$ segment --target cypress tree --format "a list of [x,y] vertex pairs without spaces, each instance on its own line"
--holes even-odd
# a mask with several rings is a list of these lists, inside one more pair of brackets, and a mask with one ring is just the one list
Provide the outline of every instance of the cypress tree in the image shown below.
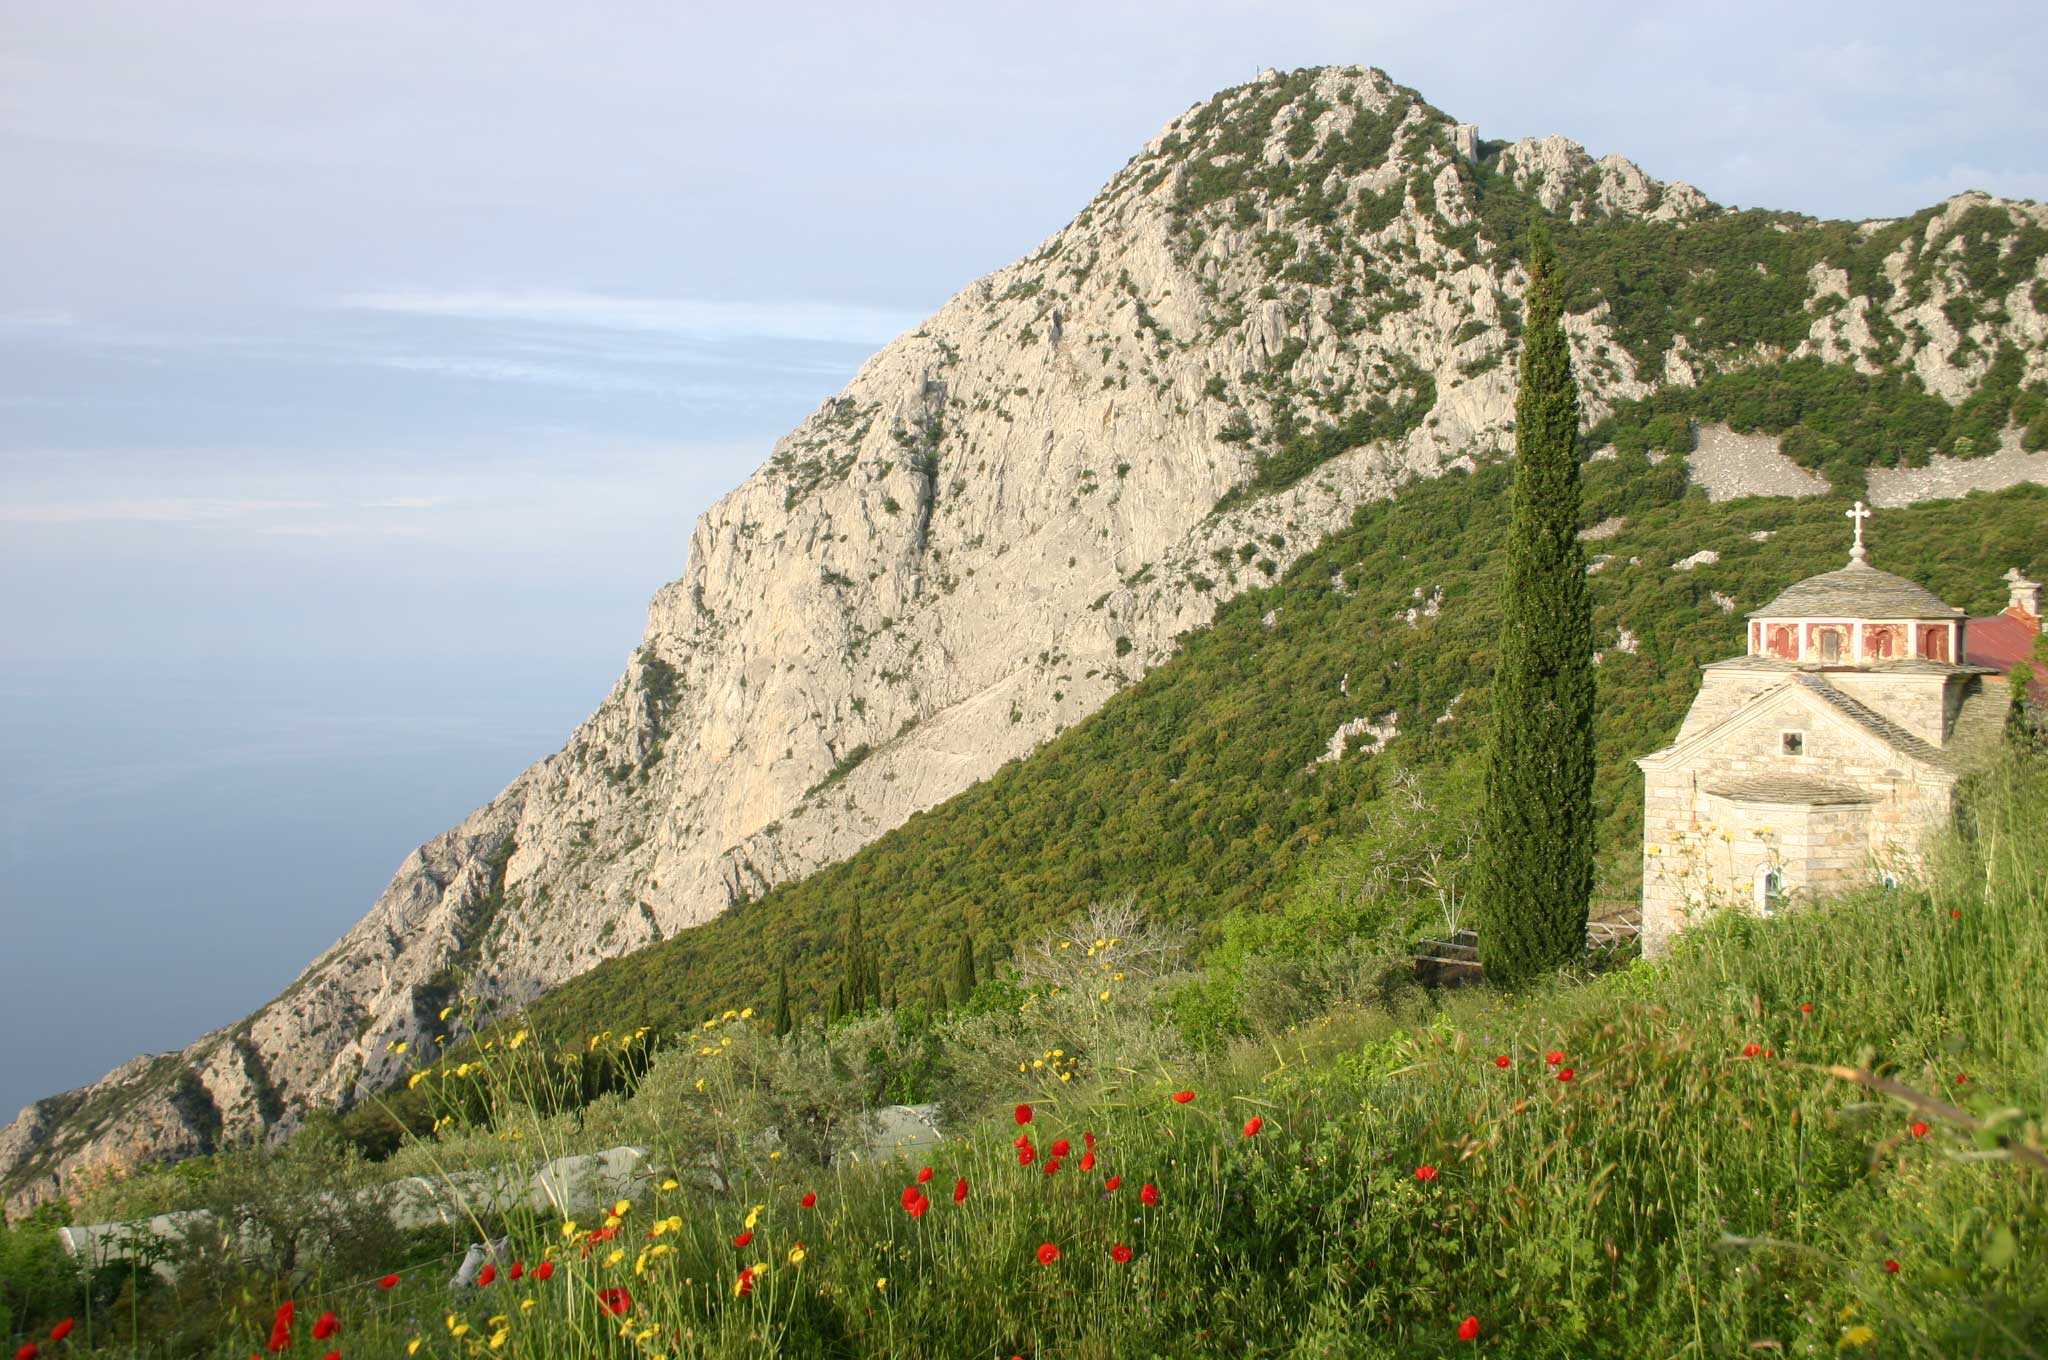
[[793,1016],[790,997],[787,965],[784,962],[779,971],[777,993],[774,1017],[774,1035],[779,1038],[787,1036],[793,1030]]
[[964,1005],[971,996],[977,984],[971,935],[963,934],[960,939],[955,963],[953,988],[955,1002]]
[[1548,237],[1538,229],[1531,236],[1516,422],[1516,464],[1501,589],[1503,611],[1473,889],[1481,925],[1479,953],[1489,979],[1512,984],[1583,955],[1593,868],[1593,679],[1591,607],[1578,531],[1580,514],[1579,405],[1564,328],[1557,261]]

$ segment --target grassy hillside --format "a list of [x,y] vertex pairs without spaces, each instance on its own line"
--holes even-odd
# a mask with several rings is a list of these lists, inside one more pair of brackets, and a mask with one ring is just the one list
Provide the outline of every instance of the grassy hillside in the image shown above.
[[[948,975],[960,934],[986,945],[1025,938],[1089,901],[1131,893],[1164,916],[1200,924],[1233,909],[1277,909],[1304,870],[1361,826],[1394,766],[1440,771],[1477,749],[1483,728],[1497,612],[1493,576],[1508,472],[1492,467],[1409,488],[1395,501],[1374,505],[1276,584],[1238,597],[1174,659],[1070,732],[851,857],[665,943],[602,965],[543,998],[531,1018],[557,1033],[687,1024],[702,1014],[770,998],[784,960],[799,1007],[816,1011],[836,982],[842,920],[859,901],[886,980],[907,996]],[[1600,899],[1629,903],[1639,892],[1640,780],[1629,761],[1666,741],[1698,687],[1697,665],[1741,650],[1742,616],[1800,577],[1840,566],[1846,557],[1843,505],[1831,500],[1709,503],[1674,497],[1680,464],[1627,459],[1589,465],[1588,521],[1626,513],[1622,534],[1588,549],[1614,559],[1594,576],[1597,635],[1608,650],[1600,667]],[[1874,560],[1979,613],[2003,607],[2002,571],[2048,567],[2048,490],[2025,488],[1882,514],[1873,525]],[[1341,722],[1396,713],[1400,732],[1386,752],[1315,764]],[[1669,565],[1708,547],[1722,560],[1686,573]],[[1638,640],[1633,654],[1614,648],[1624,627]],[[1443,592],[1435,616],[1405,620]]]
[[[447,1291],[445,1255],[366,1257],[374,1232],[336,1230],[287,1261],[231,1262],[195,1248],[178,1287],[95,1309],[56,1354],[239,1357],[264,1344],[281,1303],[295,1302],[298,1347],[316,1316],[335,1310],[343,1354],[451,1357],[1233,1356],[2037,1355],[2048,1326],[2048,993],[2032,983],[2048,950],[2048,761],[2011,761],[1974,790],[1968,836],[1948,845],[1932,888],[1876,893],[1766,920],[1731,915],[1692,933],[1671,959],[1513,997],[1479,989],[1374,1009],[1348,1006],[1213,1060],[1178,1051],[1132,1007],[1099,1006],[1087,992],[1040,993],[1040,1005],[944,1021],[943,1048],[1002,1073],[1016,1054],[1046,1053],[988,1093],[1001,1112],[908,1161],[822,1164],[802,1139],[762,1139],[764,1114],[791,1132],[852,1083],[842,1071],[896,1023],[880,1017],[846,1043],[812,1033],[777,1042],[756,1021],[711,1019],[700,1046],[671,1051],[600,1136],[641,1135],[668,1166],[720,1165],[737,1182],[723,1194],[656,1179],[598,1222],[521,1215],[505,1224],[522,1271],[473,1293]],[[544,1127],[520,1124],[516,1066],[495,1059],[451,1082],[501,1108],[499,1161],[531,1164],[557,1151]],[[321,1174],[321,1158],[290,1149],[246,1165],[233,1193],[262,1195],[266,1165]]]

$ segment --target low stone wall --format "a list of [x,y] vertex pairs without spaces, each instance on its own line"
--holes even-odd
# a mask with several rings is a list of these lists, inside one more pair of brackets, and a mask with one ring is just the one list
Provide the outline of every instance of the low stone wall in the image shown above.
[[[380,1188],[395,1226],[405,1230],[441,1225],[458,1225],[523,1209],[572,1217],[589,1213],[621,1197],[632,1198],[665,1172],[650,1162],[646,1148],[625,1145],[600,1152],[556,1158],[531,1171],[520,1168],[454,1173],[445,1179],[406,1176]],[[58,1230],[65,1252],[94,1266],[139,1255],[154,1261],[152,1268],[168,1278],[175,1273],[163,1252],[213,1220],[208,1211],[183,1211],[132,1221],[68,1226]],[[852,1161],[886,1160],[941,1141],[936,1105],[882,1107],[870,1112],[870,1125],[864,1145],[852,1154]],[[717,1192],[727,1188],[717,1169],[706,1167],[694,1178]]]

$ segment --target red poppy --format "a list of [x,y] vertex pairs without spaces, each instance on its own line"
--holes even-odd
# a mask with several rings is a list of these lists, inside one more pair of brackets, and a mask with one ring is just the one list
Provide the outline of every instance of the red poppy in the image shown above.
[[1110,1249],[1111,1258],[1119,1263],[1126,1263],[1131,1260],[1133,1253],[1127,1245],[1117,1244]]
[[1763,1052],[1763,1057],[1767,1059],[1774,1058],[1775,1056],[1775,1050],[1767,1047]]
[[1900,1264],[1897,1260],[1888,1258],[1884,1263],[1887,1273],[1896,1274],[1900,1272],[1901,1268]]
[[1575,1069],[1566,1066],[1558,1071],[1556,1079],[1560,1082],[1569,1082],[1573,1080],[1575,1076]]
[[918,1184],[922,1185],[930,1182],[934,1175],[934,1169],[928,1166],[919,1169],[916,1179]]
[[295,1314],[295,1303],[288,1301],[277,1310],[274,1318],[272,1331],[266,1348],[273,1353],[281,1352],[291,1346],[291,1330]]
[[311,1333],[314,1340],[325,1340],[337,1334],[341,1329],[341,1325],[335,1313],[329,1311],[322,1314],[315,1323]]
[[599,1301],[604,1311],[613,1315],[623,1315],[629,1311],[633,1302],[631,1295],[625,1288],[613,1287],[600,1292]]
[[1091,1151],[1095,1148],[1096,1139],[1095,1135],[1091,1132],[1084,1131],[1084,1146]]
[[954,1203],[959,1204],[964,1203],[969,1194],[968,1182],[964,1177],[957,1180],[953,1193]]
[[1924,1137],[1930,1131],[1930,1125],[1923,1121],[1915,1121],[1910,1127],[1910,1131],[1913,1137],[1918,1138]]
[[340,1352],[337,1349],[329,1352],[323,1357],[323,1360],[341,1360]]
[[1191,1090],[1183,1090],[1173,1094],[1172,1098],[1176,1103],[1185,1104],[1192,1102],[1196,1097],[1196,1093]]
[[1565,1056],[1561,1051],[1552,1050],[1546,1054],[1546,1062],[1553,1067],[1558,1066],[1564,1062]]
[[1063,1159],[1056,1157],[1051,1157],[1045,1164],[1043,1168],[1044,1173],[1048,1175],[1056,1174],[1063,1164]]
[[386,1290],[396,1287],[400,1282],[400,1276],[394,1272],[381,1278],[378,1282],[379,1287]]
[[799,1202],[801,1207],[808,1209],[815,1207],[817,1200],[817,1194],[808,1192],[801,1197]]
[[754,1271],[750,1268],[741,1270],[736,1283],[736,1296],[743,1297],[751,1293],[754,1281]]
[[1148,1207],[1156,1207],[1160,1202],[1160,1193],[1153,1183],[1145,1183],[1142,1187],[1140,1193],[1141,1202]]
[[1037,1259],[1041,1265],[1049,1265],[1058,1261],[1061,1256],[1060,1249],[1054,1244],[1047,1242],[1041,1245],[1037,1252]]
[[1800,1009],[1802,1013],[1811,1013],[1814,1008],[1811,1002],[1801,1004]]
[[496,1280],[497,1272],[495,1264],[487,1262],[483,1267],[477,1279],[478,1287],[486,1287],[490,1285]]
[[732,1238],[732,1245],[736,1248],[744,1248],[750,1244],[754,1235],[752,1230],[746,1230]]
[[1063,1138],[1053,1141],[1050,1147],[1050,1151],[1053,1156],[1063,1158],[1069,1154],[1071,1145],[1068,1139]]
[[1092,1171],[1097,1166],[1097,1156],[1091,1148],[1083,1154],[1080,1164],[1082,1171]]
[[58,1323],[51,1329],[50,1336],[51,1341],[62,1341],[73,1331],[75,1324],[75,1318],[66,1318]]
[[1018,1161],[1020,1165],[1031,1165],[1036,1159],[1037,1153],[1035,1148],[1027,1139],[1018,1149]]
[[1476,1341],[1481,1331],[1479,1319],[1475,1316],[1468,1316],[1460,1324],[1457,1330],[1457,1336],[1462,1341],[1469,1342]]
[[1020,1104],[1015,1107],[1014,1116],[1015,1122],[1019,1125],[1027,1125],[1032,1122],[1033,1114],[1032,1107],[1028,1104]]
[[1961,913],[1960,909],[1952,909],[1951,914],[1951,919],[1959,919],[1962,913]]
[[1030,1145],[1031,1141],[1028,1133],[1021,1133],[1013,1142],[1013,1147],[1020,1148]]
[[914,1198],[906,1197],[903,1207],[912,1218],[922,1218],[930,1207],[930,1200],[921,1193],[916,1193]]
[[513,1280],[517,1280],[523,1277],[526,1269],[522,1261],[515,1261],[508,1272],[509,1278]]
[[918,1199],[923,1197],[923,1192],[915,1185],[905,1187],[900,1196],[903,1207],[907,1209]]
[[1121,1181],[1120,1175],[1112,1175],[1106,1182],[1105,1189],[1109,1192],[1114,1192],[1120,1187]]
[[555,1264],[551,1261],[545,1261],[535,1267],[531,1274],[533,1279],[544,1282],[551,1278],[555,1270]]
[[1761,1047],[1753,1042],[1745,1046],[1741,1053],[1741,1057],[1747,1059],[1757,1057],[1761,1051]]
[[1258,1116],[1253,1116],[1242,1126],[1242,1135],[1247,1138],[1255,1136],[1263,1129],[1263,1118]]
[[1414,1175],[1418,1181],[1426,1183],[1435,1181],[1438,1177],[1438,1169],[1432,1165],[1422,1165],[1415,1168]]
[[1498,1056],[1494,1059],[1494,1064],[1497,1068],[1504,1069],[1510,1066],[1511,1060],[1508,1055],[1503,1054]]
[[33,1342],[26,1342],[18,1349],[15,1355],[15,1360],[36,1360],[40,1353],[38,1346]]
[[1966,1073],[1958,1073],[1955,1078],[1955,1083],[1959,1085],[1967,1083],[1969,1079]]

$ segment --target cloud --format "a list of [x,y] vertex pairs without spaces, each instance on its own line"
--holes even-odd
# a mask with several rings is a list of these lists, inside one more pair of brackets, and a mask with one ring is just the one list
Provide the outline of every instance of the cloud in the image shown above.
[[716,301],[682,298],[635,298],[576,291],[462,291],[398,290],[345,295],[338,304],[346,309],[489,323],[517,323],[658,333],[701,340],[770,339],[873,346],[885,343],[920,323],[921,315],[902,311],[820,301]]
[[138,523],[192,523],[213,522],[280,513],[292,513],[325,509],[325,502],[315,501],[171,496],[152,498],[65,501],[0,506],[0,522],[43,525],[117,522]]

